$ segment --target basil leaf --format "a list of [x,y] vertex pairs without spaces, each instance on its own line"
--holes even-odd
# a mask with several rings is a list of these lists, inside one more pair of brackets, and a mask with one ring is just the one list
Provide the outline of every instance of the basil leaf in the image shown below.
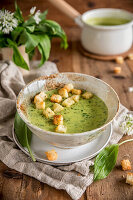
[[111,145],[103,149],[97,156],[94,163],[94,181],[106,178],[107,176],[111,171],[114,167],[116,162],[119,148],[119,145],[118,144],[115,144]]
[[29,68],[23,57],[20,53],[17,46],[14,42],[9,39],[7,39],[7,41],[9,45],[9,46],[13,48],[13,59],[14,63],[22,68],[25,68],[23,69],[29,70]]
[[28,128],[24,122],[20,117],[16,111],[14,126],[15,132],[15,133],[19,142],[22,146],[27,148],[33,161],[36,161],[34,157],[30,148],[30,145],[32,137],[32,133]]

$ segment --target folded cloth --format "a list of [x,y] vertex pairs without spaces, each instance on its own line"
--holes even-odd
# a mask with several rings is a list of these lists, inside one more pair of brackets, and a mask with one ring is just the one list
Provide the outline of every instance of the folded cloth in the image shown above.
[[[70,195],[72,199],[77,200],[79,199],[86,189],[86,187],[90,185],[93,181],[93,174],[89,170],[89,166],[93,165],[93,160],[86,160],[72,164],[68,166],[56,167],[45,164],[38,162],[34,162],[17,147],[13,140],[12,133],[12,128],[14,120],[14,115],[16,111],[15,101],[20,89],[24,87],[25,83],[21,73],[19,69],[11,62],[4,63],[4,62],[0,64],[0,126],[0,160],[10,168],[14,169],[25,174],[35,178],[42,182],[47,184],[58,189],[62,189],[66,190],[69,195]],[[122,138],[123,134],[119,129],[119,125],[128,111],[124,106],[120,105],[120,110],[118,114],[113,123],[113,133],[110,141],[110,145],[116,143]],[[58,73],[57,67],[54,63],[50,62],[46,62],[39,72],[32,70],[32,72],[29,76],[29,81],[32,77],[36,78],[36,76],[49,75],[53,73]],[[28,80],[28,75],[26,75],[26,83]],[[37,62],[32,64],[37,66]]]

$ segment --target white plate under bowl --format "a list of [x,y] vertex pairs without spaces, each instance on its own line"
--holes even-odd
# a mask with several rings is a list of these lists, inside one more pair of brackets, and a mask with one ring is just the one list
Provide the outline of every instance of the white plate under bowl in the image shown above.
[[[90,159],[97,155],[108,143],[112,134],[112,124],[111,124],[107,126],[106,129],[102,135],[101,135],[91,142],[87,144],[77,147],[70,149],[62,149],[49,144],[43,141],[38,137],[34,134],[32,135],[31,148],[32,151],[37,161],[51,165],[61,166],[62,165],[66,165],[87,159]],[[54,149],[58,154],[58,159],[55,161],[51,161],[47,160],[45,153],[47,151],[51,150]],[[16,135],[13,127],[13,137],[15,142],[18,146],[25,154],[29,155],[28,150],[25,148],[21,146],[16,137]]]

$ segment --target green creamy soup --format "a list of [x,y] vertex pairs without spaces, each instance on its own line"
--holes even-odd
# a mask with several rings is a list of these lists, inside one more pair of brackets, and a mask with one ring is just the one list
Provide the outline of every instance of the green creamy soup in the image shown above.
[[[88,99],[84,99],[81,97],[79,101],[71,106],[72,107],[65,107],[63,108],[65,109],[58,113],[55,114],[59,114],[63,115],[64,120],[64,124],[67,128],[67,133],[81,133],[83,132],[92,130],[97,128],[103,125],[107,119],[108,114],[108,110],[106,105],[105,104],[100,98],[95,95],[92,98]],[[34,103],[31,103],[27,108],[27,112],[28,118],[32,124],[36,125],[40,128],[45,130],[54,132],[56,127],[57,126],[53,124],[53,117],[52,119],[48,119],[43,115],[43,111],[41,110],[36,109]],[[54,103],[50,102],[50,98],[52,94],[57,94],[58,89],[54,90],[53,90],[46,92],[48,95],[48,99],[45,100],[46,106],[46,108],[49,107],[53,110],[53,107]],[[69,95],[71,95],[70,92]]]
[[108,26],[113,26],[125,24],[129,22],[130,22],[130,20],[122,18],[117,18],[113,17],[115,18],[111,17],[112,18],[108,17],[105,17],[101,18],[88,18],[85,22],[88,24],[93,25]]

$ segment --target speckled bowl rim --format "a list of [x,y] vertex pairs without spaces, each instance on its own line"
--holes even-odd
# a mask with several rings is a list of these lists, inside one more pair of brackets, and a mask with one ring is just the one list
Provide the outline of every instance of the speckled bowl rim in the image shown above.
[[[79,134],[81,135],[80,136],[84,135],[88,135],[89,133],[91,134],[95,132],[97,132],[103,129],[112,122],[117,115],[119,110],[120,105],[120,101],[118,96],[114,89],[108,84],[102,80],[86,74],[81,73],[69,72],[65,72],[61,73],[53,74],[49,76],[42,76],[36,79],[35,79],[27,84],[24,88],[22,88],[18,95],[16,102],[16,105],[17,111],[22,120],[29,126],[33,129],[37,129],[35,130],[41,132],[45,134],[46,133],[50,135],[54,135],[64,137],[64,136],[68,137],[79,136]],[[70,133],[65,134],[63,133],[59,133],[48,131],[45,130],[40,128],[35,125],[34,125],[28,121],[29,120],[23,118],[23,115],[21,110],[18,105],[19,105],[19,102],[21,98],[21,96],[26,87],[27,87],[34,82],[38,80],[43,80],[47,79],[51,77],[53,77],[53,78],[59,74],[64,75],[71,74],[69,75],[74,75],[72,74],[88,77],[90,77],[99,81],[100,82],[104,83],[107,86],[113,91],[117,98],[118,104],[116,113],[112,119],[107,123],[106,123],[100,127],[96,129],[93,129],[93,130],[80,133],[73,133],[72,134]]]

